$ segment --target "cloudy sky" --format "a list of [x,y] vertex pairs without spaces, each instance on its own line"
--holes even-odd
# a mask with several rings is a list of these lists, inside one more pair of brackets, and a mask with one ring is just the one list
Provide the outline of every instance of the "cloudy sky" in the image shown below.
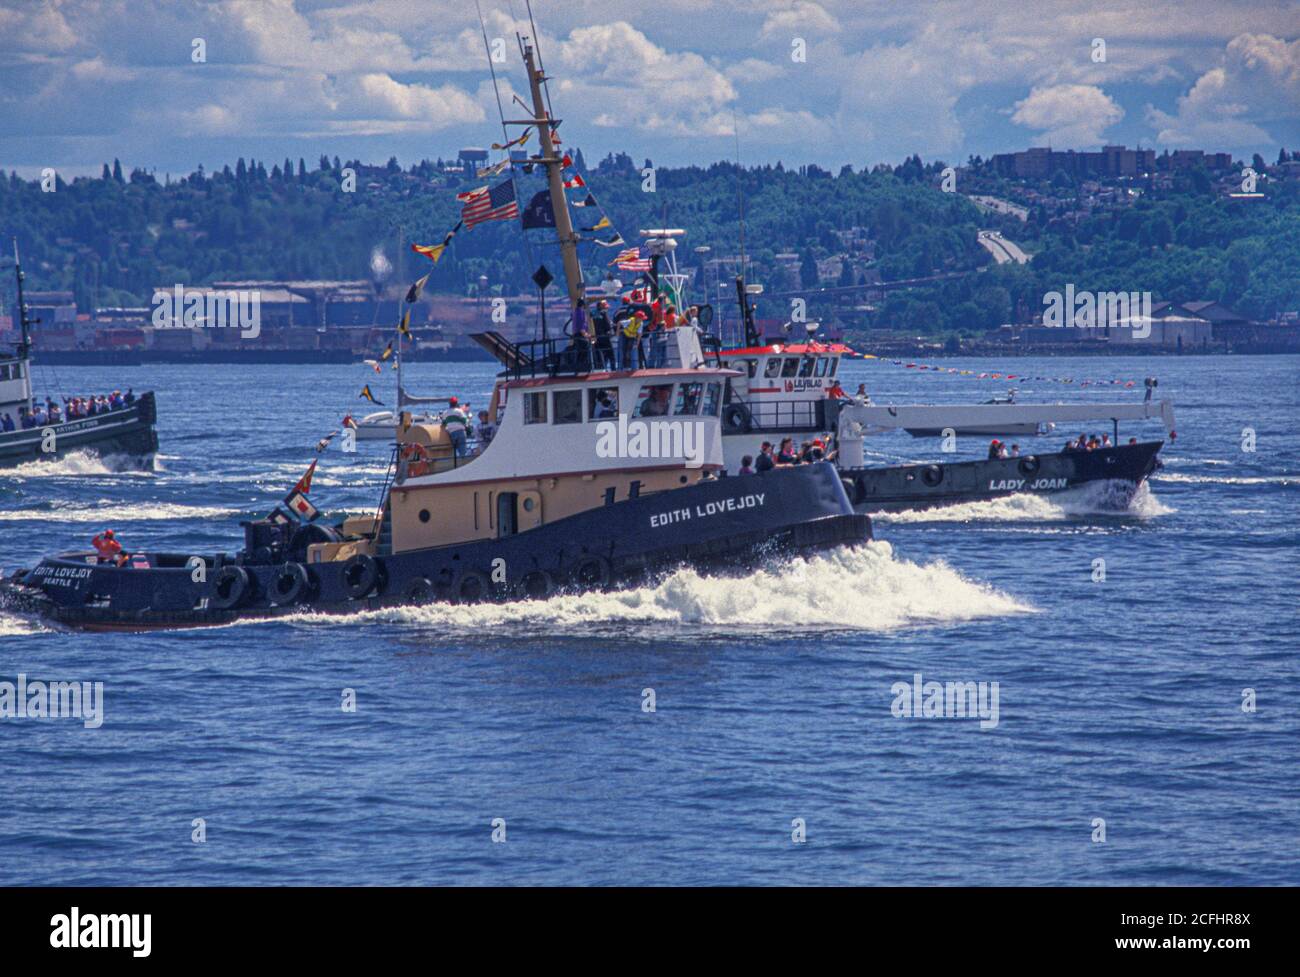
[[[1231,0],[1169,0],[899,2],[878,0],[535,0],[543,59],[554,77],[550,93],[567,139],[593,159],[619,149],[666,165],[734,158],[738,125],[742,161],[866,165],[914,154],[951,161],[1036,145],[1084,149],[1110,142],[1161,148],[1193,147],[1275,157],[1278,147],[1300,148],[1300,3]],[[326,155],[380,162],[395,154],[404,164],[500,139],[500,126],[473,0],[0,0],[0,167],[31,175],[48,165],[70,174],[97,172],[106,159],[177,174],[251,157],[271,161]],[[481,0],[489,39],[503,38],[507,62],[498,66],[505,98],[524,85],[513,33],[527,30],[524,0]],[[196,38],[207,60],[195,62]]]

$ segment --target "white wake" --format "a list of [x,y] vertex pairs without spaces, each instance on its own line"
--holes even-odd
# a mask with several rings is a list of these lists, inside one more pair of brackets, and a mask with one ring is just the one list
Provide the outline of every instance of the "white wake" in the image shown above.
[[1034,608],[988,585],[967,578],[942,561],[920,564],[896,557],[889,543],[878,541],[857,548],[836,550],[806,558],[793,558],[743,576],[705,576],[691,569],[679,569],[651,586],[611,592],[558,596],[552,599],[468,605],[433,604],[362,612],[345,616],[304,613],[276,619],[281,622],[337,627],[357,627],[362,623],[379,621],[414,625],[450,633],[478,633],[504,627],[533,634],[582,633],[599,626],[661,625],[805,635],[843,630],[884,631],[910,626],[944,624],[1034,612]]

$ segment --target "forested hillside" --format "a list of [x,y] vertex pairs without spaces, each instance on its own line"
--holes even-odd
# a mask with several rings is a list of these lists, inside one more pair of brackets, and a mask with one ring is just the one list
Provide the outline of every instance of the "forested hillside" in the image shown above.
[[[1028,221],[982,212],[962,194],[940,192],[941,163],[923,164],[919,158],[866,171],[764,166],[740,170],[733,164],[656,170],[654,192],[645,192],[643,166],[620,154],[587,169],[577,152],[576,163],[601,207],[574,210],[578,226],[594,225],[602,210],[630,243],[638,228],[665,225],[688,229],[680,258],[694,266],[701,244],[717,259],[738,253],[738,208],[743,200],[746,250],[770,292],[968,271],[965,277],[889,294],[871,317],[875,326],[933,332],[986,328],[1040,309],[1042,293],[1072,282],[1079,289],[1152,291],[1157,299],[1215,299],[1262,319],[1300,306],[1300,206],[1296,181],[1267,183],[1264,201],[1231,201],[1200,172],[1188,174],[1164,191],[1147,188],[1129,202],[1065,222],[1044,206],[1033,210]],[[486,182],[429,160],[411,167],[369,166],[322,157],[318,162],[245,163],[167,181],[138,169],[125,176],[116,161],[98,178],[59,179],[53,193],[14,175],[0,178],[0,234],[19,237],[32,289],[72,289],[79,307],[145,304],[154,285],[244,279],[366,278],[375,248],[396,259],[399,239],[436,244],[458,219],[456,193]],[[559,260],[543,231],[523,233],[514,221],[461,230],[429,281],[432,290],[466,293],[485,275],[492,290],[515,293],[532,288],[528,277],[542,260],[558,273]],[[976,232],[996,228],[1035,256],[1030,265],[992,267]],[[405,281],[429,270],[427,259],[402,250],[397,274]],[[584,245],[587,273],[598,277],[615,251]],[[521,207],[543,185],[539,174],[520,176]],[[353,192],[342,189],[347,168],[356,173]],[[992,179],[971,160],[970,179]],[[767,313],[781,314],[770,298]]]

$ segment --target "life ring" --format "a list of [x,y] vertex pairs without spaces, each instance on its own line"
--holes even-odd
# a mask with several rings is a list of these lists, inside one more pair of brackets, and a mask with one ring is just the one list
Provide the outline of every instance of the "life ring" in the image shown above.
[[748,410],[742,404],[732,404],[725,409],[723,416],[724,427],[731,430],[748,431],[750,427],[751,418]]
[[456,603],[474,603],[490,599],[492,592],[491,583],[487,575],[475,570],[467,570],[459,575],[452,586],[452,595]]
[[367,554],[362,553],[353,555],[344,564],[342,571],[343,584],[350,599],[360,599],[370,594],[379,582],[379,567],[376,560]]
[[943,466],[936,464],[932,464],[925,467],[922,472],[922,480],[928,485],[932,487],[938,486],[943,480],[944,474]]
[[416,477],[428,474],[432,471],[432,460],[429,454],[422,445],[411,442],[404,445],[401,452],[401,457],[406,463],[406,477]]
[[1037,456],[1033,455],[1029,455],[1021,458],[1018,465],[1020,473],[1027,476],[1032,475],[1038,471],[1041,463]]
[[289,562],[284,564],[278,571],[273,581],[270,595],[272,602],[278,606],[291,605],[298,602],[310,589],[310,580],[306,568],[298,563]]
[[612,577],[612,571],[609,561],[600,555],[588,555],[578,562],[572,574],[572,581],[582,589],[596,589],[603,590],[610,584]]
[[218,573],[214,581],[214,595],[211,600],[212,605],[220,610],[228,610],[239,606],[251,592],[251,579],[246,569],[236,565],[225,565]]
[[436,591],[434,585],[427,577],[414,577],[404,586],[402,591],[404,602],[412,604],[425,604],[433,602],[436,597]]
[[524,599],[544,600],[550,597],[556,590],[553,576],[547,571],[539,568],[535,568],[526,572],[517,582],[514,589],[517,596]]

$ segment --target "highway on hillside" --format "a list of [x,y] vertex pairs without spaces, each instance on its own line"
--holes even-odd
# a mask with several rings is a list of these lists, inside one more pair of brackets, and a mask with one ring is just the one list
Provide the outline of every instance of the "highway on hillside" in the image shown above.
[[979,243],[991,253],[998,264],[1012,262],[1020,264],[1028,263],[1030,257],[1017,245],[1007,240],[998,231],[980,231],[978,237]]

